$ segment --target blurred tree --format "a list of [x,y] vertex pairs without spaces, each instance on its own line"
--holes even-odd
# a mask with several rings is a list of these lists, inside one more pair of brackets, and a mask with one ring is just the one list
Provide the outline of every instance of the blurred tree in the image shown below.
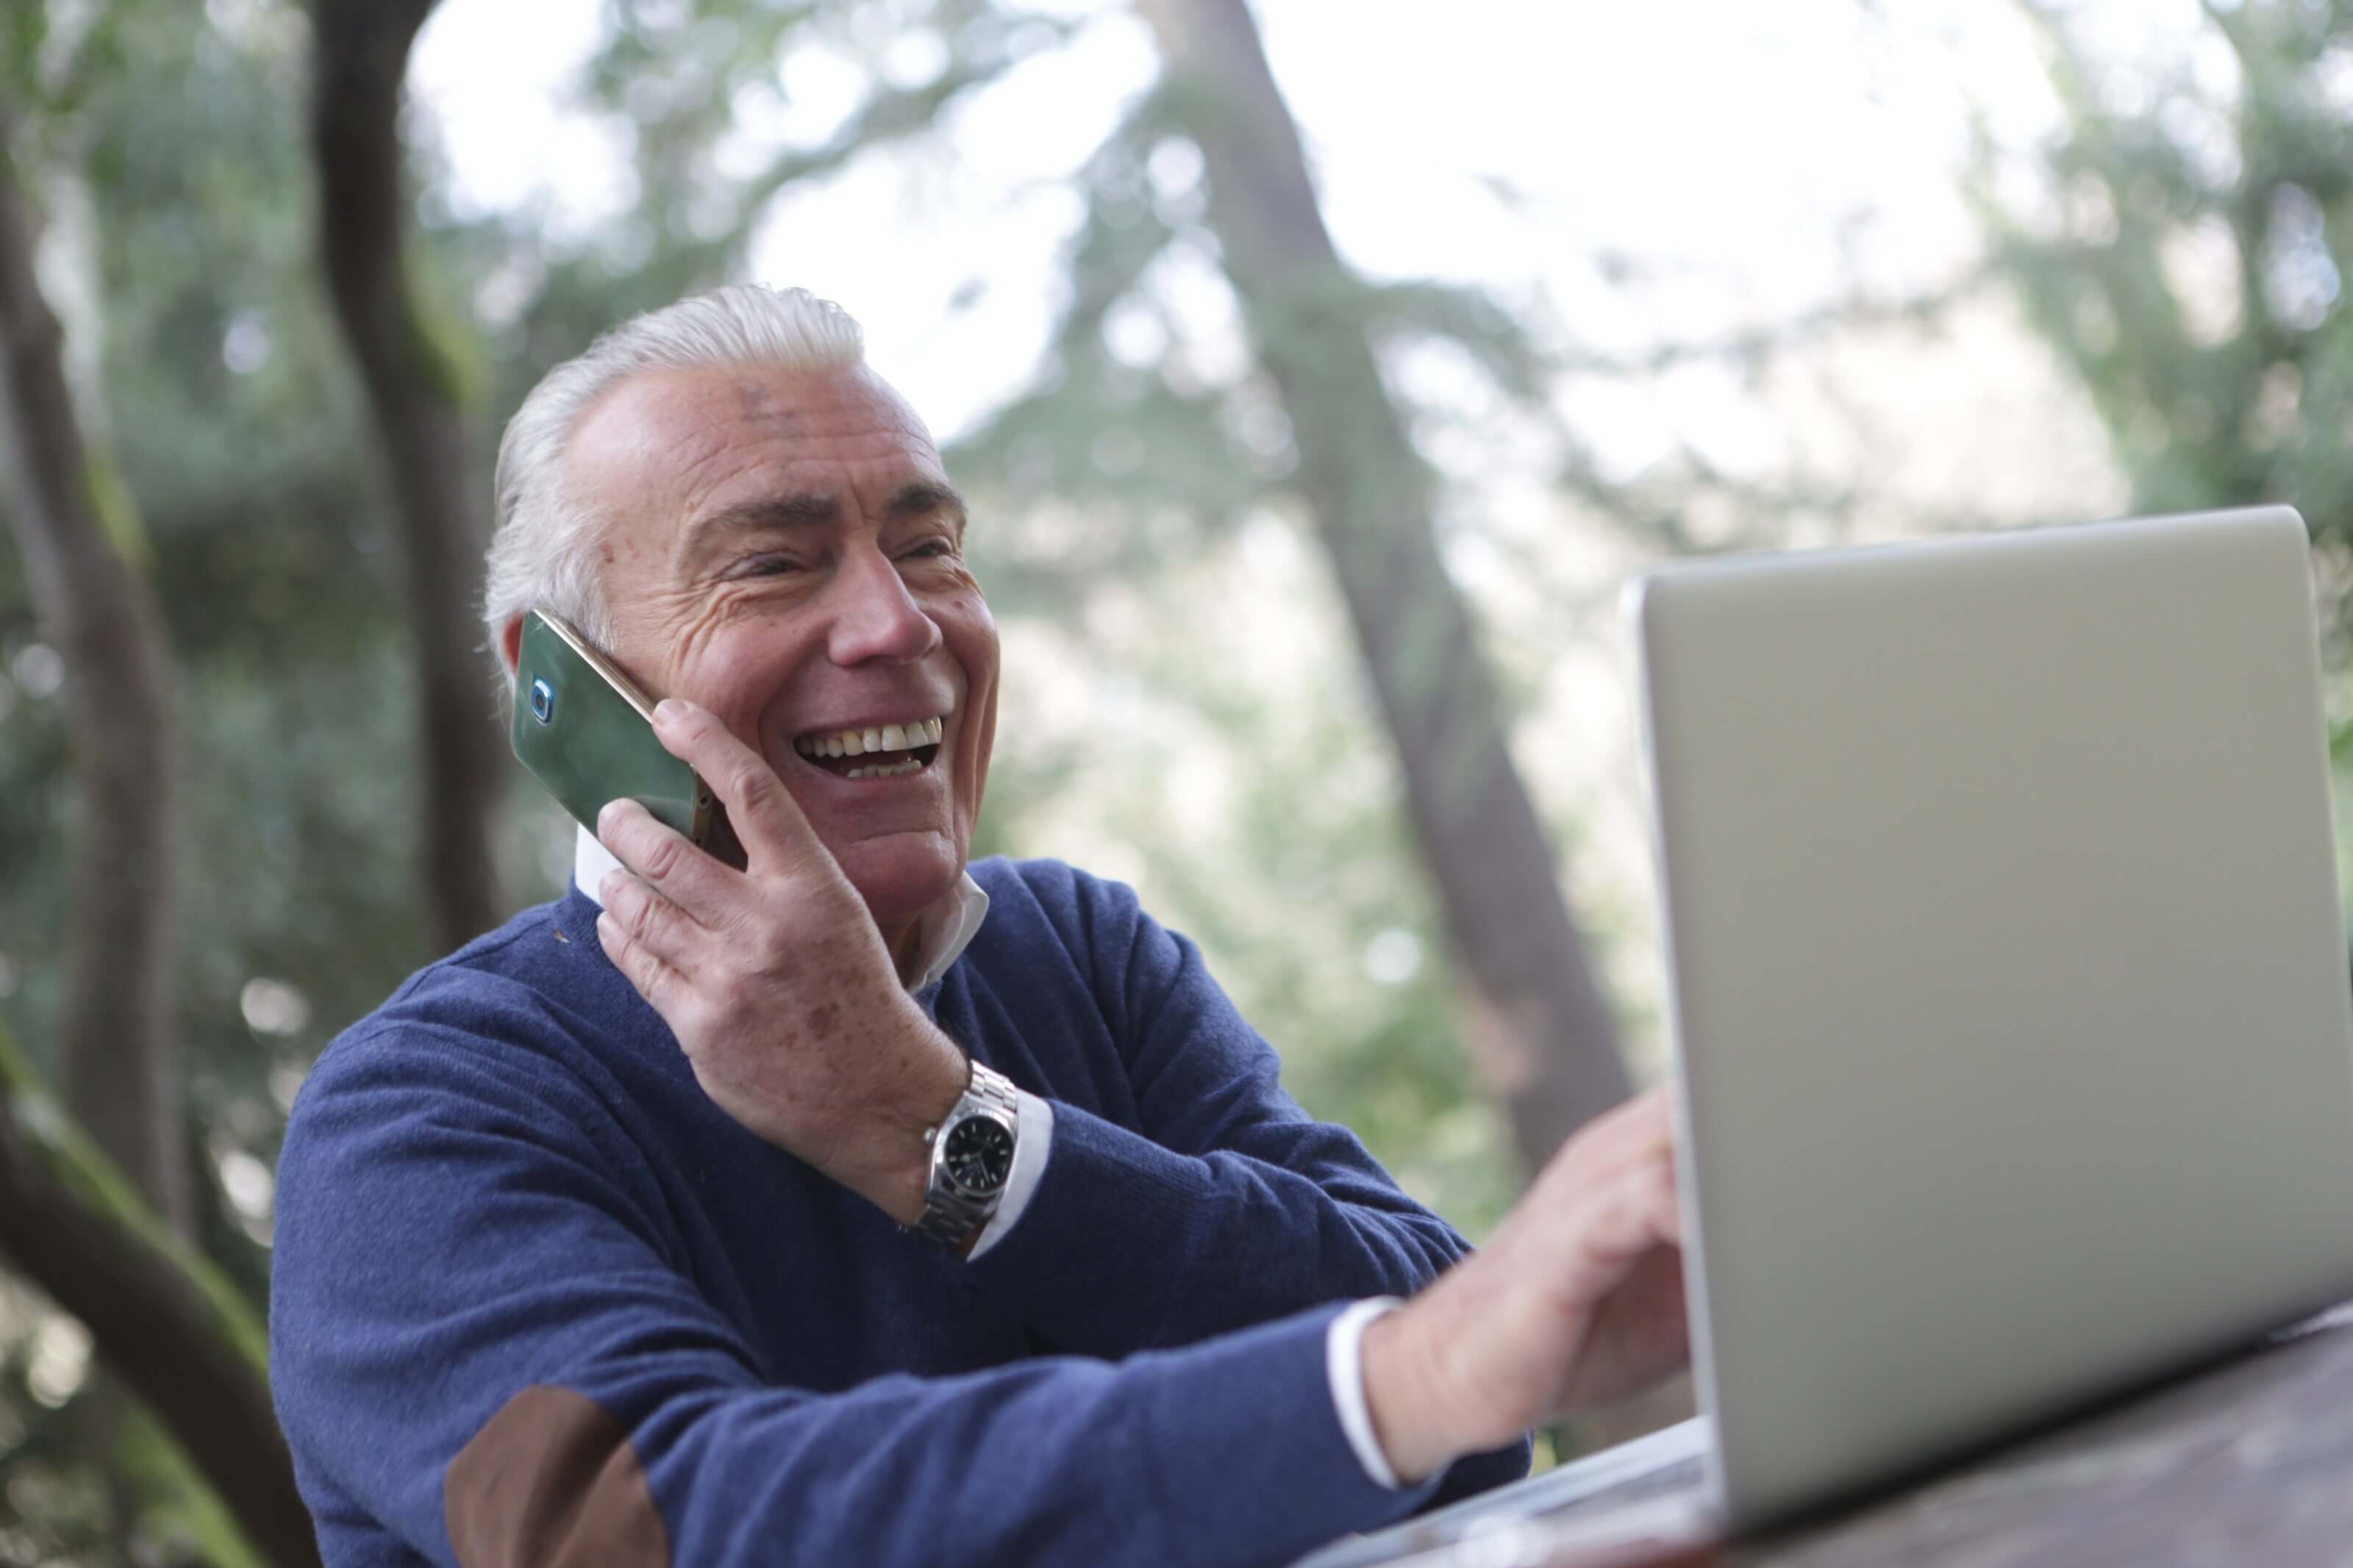
[[[63,1027],[65,1083],[74,1113],[177,1229],[193,1221],[180,1104],[174,950],[178,758],[172,676],[147,564],[149,547],[116,466],[80,437],[64,377],[61,335],[34,281],[35,218],[10,170],[0,170],[0,330],[7,338],[0,402],[15,480],[10,514],[45,629],[61,660],[72,756],[85,781],[89,801],[78,838],[68,953],[71,978]],[[14,145],[14,110],[0,97],[0,149]]]
[[[207,1498],[175,1498],[204,1556],[229,1565],[249,1561],[248,1541],[280,1568],[318,1563],[314,1529],[296,1489],[290,1455],[278,1427],[267,1383],[267,1349],[259,1315],[216,1268],[187,1248],[45,1094],[9,1037],[0,1031],[0,1250],[90,1331],[100,1353],[164,1424],[178,1447],[148,1459],[162,1472],[146,1479],[149,1492],[186,1494],[188,1465],[216,1490],[236,1522],[215,1517]],[[153,1441],[142,1423],[106,1436],[119,1445],[113,1461],[127,1467],[140,1446]]]
[[422,700],[417,731],[425,754],[421,837],[438,947],[452,949],[505,918],[491,842],[491,816],[506,784],[507,765],[473,649],[480,644],[474,590],[489,533],[488,481],[474,437],[487,378],[470,350],[470,331],[417,274],[431,267],[430,252],[411,248],[398,119],[409,51],[434,0],[317,0],[311,132],[318,174],[320,246],[331,297],[368,390],[382,453],[403,526],[409,619]]
[[[216,1279],[246,1299],[248,1327],[266,1289],[271,1159],[293,1086],[317,1044],[429,953],[409,842],[415,755],[387,521],[362,462],[363,417],[319,300],[299,108],[309,31],[292,7],[268,1],[201,9],[157,0],[109,0],[100,5],[11,9],[0,64],[26,110],[8,149],[16,170],[55,216],[45,275],[70,325],[65,349],[78,387],[92,443],[119,456],[121,473],[100,495],[142,498],[149,576],[183,662],[164,733],[186,745],[174,873],[175,974],[186,1093],[173,1096],[171,1148]],[[69,1327],[47,1300],[0,1295],[0,1557],[93,1563],[251,1560],[175,1448],[142,1418],[107,1419],[109,1380],[54,1351]],[[74,786],[66,739],[77,714],[64,657],[32,616],[26,554],[0,552],[0,1007],[48,1076],[64,1079],[75,934],[61,919],[73,849],[97,814]],[[151,1370],[171,1358],[188,1369],[179,1391],[219,1406],[209,1459],[266,1467],[270,1449],[233,1435],[268,1400],[253,1359],[244,1394],[225,1393],[173,1322],[140,1329]],[[30,1199],[11,1213],[41,1228],[46,1246],[104,1250],[96,1222]],[[110,973],[119,993],[133,992],[132,968],[114,954]],[[58,1288],[54,1300],[79,1313],[88,1300]]]
[[2294,0],[2208,3],[2197,47],[2165,66],[2093,53],[2075,8],[2020,0],[2043,41],[2049,78],[2064,116],[2055,136],[2020,155],[2001,148],[1980,128],[1969,192],[1989,234],[1994,268],[2017,289],[2033,324],[2091,395],[2133,485],[2135,509],[2157,512],[2271,500],[2297,504],[2316,535],[2324,591],[2335,597],[2341,637],[2353,581],[2353,450],[2342,437],[2353,415],[2353,317],[2343,301],[2345,268],[2353,263],[2353,6]]
[[[173,1050],[173,825],[178,776],[171,728],[168,665],[150,584],[127,557],[146,548],[119,476],[83,441],[66,382],[61,333],[35,281],[35,221],[13,173],[13,111],[0,96],[0,422],[16,482],[12,512],[38,598],[66,660],[66,702],[77,720],[77,759],[89,790],[79,882],[69,950],[77,976],[68,1013],[69,1071],[93,1103],[90,1121],[124,1151],[112,1163],[82,1143],[56,1106],[47,1103],[11,1040],[0,1037],[0,1248],[91,1332],[102,1355],[156,1411],[276,1562],[315,1563],[315,1543],[268,1396],[259,1328],[244,1303],[174,1245],[191,1212]],[[168,1205],[163,1223],[113,1170],[126,1166]],[[116,1440],[121,1422],[107,1419],[104,1441]],[[96,1075],[83,1053],[104,1055]],[[125,1125],[125,1104],[144,1120]]]
[[1169,62],[1166,112],[1200,148],[1209,191],[1208,216],[1260,358],[1279,392],[1299,458],[1293,484],[1332,562],[1376,696],[1398,752],[1418,846],[1438,888],[1453,950],[1465,972],[1462,1035],[1505,1107],[1522,1158],[1533,1170],[1577,1126],[1627,1094],[1613,1019],[1555,876],[1553,852],[1509,752],[1503,700],[1478,644],[1472,616],[1440,561],[1430,521],[1433,480],[1385,390],[1368,334],[1377,317],[1377,299],[1345,268],[1324,226],[1297,132],[1275,86],[1245,0],[1152,0],[1144,7]]

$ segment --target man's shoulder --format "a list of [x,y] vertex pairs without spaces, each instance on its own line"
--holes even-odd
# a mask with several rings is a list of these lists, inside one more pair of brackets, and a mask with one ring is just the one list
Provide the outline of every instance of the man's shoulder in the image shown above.
[[1051,942],[1077,953],[1094,954],[1108,939],[1116,938],[1123,949],[1133,941],[1134,926],[1144,916],[1134,890],[1124,882],[1099,877],[1055,858],[1014,859],[997,857],[973,862],[967,871],[990,899],[988,914],[973,946],[997,953],[1034,952],[1040,942]]
[[500,926],[414,972],[379,1005],[345,1030],[345,1037],[365,1036],[388,1024],[405,1020],[446,1022],[486,1013],[502,1013],[540,995],[562,993],[565,970],[574,966],[573,943],[596,944],[592,910],[585,929],[570,929],[583,921],[565,919],[572,899],[566,898],[526,908]]
[[330,1044],[310,1073],[301,1100],[315,1100],[327,1087],[428,1079],[454,1089],[481,1071],[510,1079],[551,1067],[570,1050],[577,1032],[567,1016],[581,1004],[580,989],[594,983],[596,966],[581,961],[596,952],[593,921],[578,918],[569,897],[523,910],[502,925],[413,973],[379,1005],[347,1026]]
[[1096,889],[1117,887],[1062,860],[1050,858],[1021,858],[996,856],[970,862],[966,871],[992,899],[992,912],[1009,897],[1018,901],[1041,902],[1050,908],[1063,906]]
[[990,899],[988,913],[958,967],[1003,995],[1068,976],[1093,995],[1098,1005],[1116,1014],[1183,981],[1198,964],[1198,953],[1181,935],[1161,925],[1143,908],[1135,889],[1123,881],[1096,876],[1059,859],[989,859],[974,862],[969,872]]
[[564,963],[564,949],[576,941],[595,944],[595,907],[569,889],[565,896],[519,910],[501,926],[475,937],[454,951],[414,972],[386,1000],[389,1007],[413,994],[442,992],[501,979],[531,984]]

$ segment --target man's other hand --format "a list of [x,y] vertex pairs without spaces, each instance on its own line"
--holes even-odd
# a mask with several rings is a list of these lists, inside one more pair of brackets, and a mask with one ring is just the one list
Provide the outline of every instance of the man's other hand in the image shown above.
[[628,868],[605,878],[597,934],[606,952],[672,1029],[706,1094],[744,1127],[868,1198],[904,1225],[922,1218],[928,1160],[923,1134],[952,1110],[968,1078],[964,1057],[906,993],[870,911],[766,761],[698,706],[670,700],[656,709],[656,730],[666,747],[691,764],[722,802],[746,857],[741,872],[702,851],[633,800],[614,801],[599,816],[598,838]]
[[1376,1434],[1400,1479],[1421,1479],[1463,1455],[1500,1447],[1537,1423],[1630,1394],[1681,1365],[1688,1355],[1671,1097],[1662,1087],[1592,1121],[1561,1148],[1486,1245],[1405,1306],[1369,1325],[1363,1344],[1363,1377]]

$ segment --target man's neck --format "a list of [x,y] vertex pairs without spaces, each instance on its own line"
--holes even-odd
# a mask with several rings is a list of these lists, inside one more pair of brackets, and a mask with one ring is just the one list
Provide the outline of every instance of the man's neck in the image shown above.
[[913,989],[922,971],[923,942],[921,939],[923,922],[920,920],[911,920],[901,924],[894,937],[889,931],[884,932],[885,944],[902,985]]

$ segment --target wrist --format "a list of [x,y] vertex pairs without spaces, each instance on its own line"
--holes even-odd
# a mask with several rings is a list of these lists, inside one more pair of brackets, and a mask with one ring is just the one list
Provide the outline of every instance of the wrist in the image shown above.
[[1438,1472],[1469,1448],[1451,1441],[1440,1393],[1444,1381],[1435,1375],[1427,1329],[1428,1310],[1419,1301],[1374,1320],[1365,1330],[1361,1348],[1361,1371],[1366,1404],[1376,1441],[1400,1484],[1411,1485]]
[[907,1076],[904,1090],[873,1117],[854,1168],[837,1176],[903,1226],[919,1224],[925,1211],[932,1152],[926,1135],[947,1119],[965,1093],[969,1076],[968,1064],[961,1052],[924,1018],[919,1026],[931,1037],[914,1057],[922,1068]]

